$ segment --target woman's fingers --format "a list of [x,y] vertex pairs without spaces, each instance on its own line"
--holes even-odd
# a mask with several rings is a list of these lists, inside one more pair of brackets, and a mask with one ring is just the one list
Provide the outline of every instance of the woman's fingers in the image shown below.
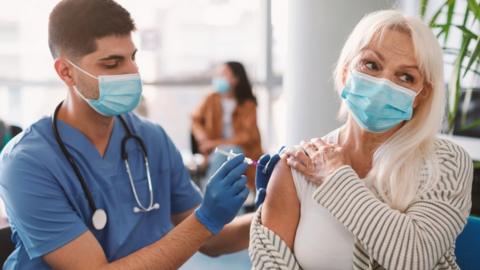
[[291,158],[287,159],[287,164],[292,168],[293,168],[305,176],[310,181],[318,185],[322,183],[324,179],[323,175],[320,171],[316,171],[314,167],[313,168],[309,168],[305,166],[301,163],[295,160],[294,158],[290,157]]
[[283,159],[285,156],[285,158],[294,154],[299,148],[299,146],[292,146],[287,148],[285,148],[281,153],[280,151],[280,155]]
[[311,140],[311,142],[318,148],[319,152],[328,153],[329,153],[335,150],[336,146],[335,144],[331,144],[327,143],[319,138],[316,138]]
[[323,140],[320,138],[313,138],[309,141],[312,143],[316,145],[317,147],[322,145],[324,146],[329,144],[327,143]]
[[314,144],[311,142],[303,142],[301,145],[301,146],[308,157],[312,157],[318,150],[318,147]]
[[306,167],[308,167],[311,162],[311,161],[308,155],[302,150],[298,150],[291,156],[295,161],[299,162]]
[[307,168],[308,167],[302,164],[302,163],[298,161],[294,158],[293,157],[289,157],[288,159],[287,157],[287,164],[291,167],[303,174],[306,175],[310,175],[311,173],[311,171]]

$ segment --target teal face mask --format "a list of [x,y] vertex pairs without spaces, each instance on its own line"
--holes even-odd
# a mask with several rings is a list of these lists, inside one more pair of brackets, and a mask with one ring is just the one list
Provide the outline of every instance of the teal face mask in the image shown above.
[[81,97],[98,113],[108,117],[120,115],[134,110],[138,105],[140,101],[142,92],[142,82],[139,74],[109,75],[103,75],[96,77],[79,67],[69,60],[68,62],[85,74],[99,81],[99,99],[86,99],[74,85],[74,87]]
[[229,81],[225,78],[221,77],[214,77],[212,81],[213,88],[219,93],[226,93],[230,89],[230,85]]
[[356,71],[351,71],[349,77],[341,95],[342,99],[344,100],[357,123],[363,128],[368,131],[378,133],[387,131],[403,121],[412,119],[413,103],[417,93],[407,88],[398,85],[386,79],[381,79]]

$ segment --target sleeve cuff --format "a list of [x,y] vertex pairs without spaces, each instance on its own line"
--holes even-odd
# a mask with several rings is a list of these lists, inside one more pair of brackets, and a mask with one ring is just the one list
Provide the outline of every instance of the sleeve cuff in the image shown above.
[[30,247],[25,247],[28,255],[31,260],[35,259],[35,258],[43,256],[54,251],[55,250],[64,246],[72,241],[77,238],[88,230],[87,226],[83,225],[76,225],[69,230],[65,231],[65,232],[58,235],[55,239],[51,239],[48,243],[45,243]]

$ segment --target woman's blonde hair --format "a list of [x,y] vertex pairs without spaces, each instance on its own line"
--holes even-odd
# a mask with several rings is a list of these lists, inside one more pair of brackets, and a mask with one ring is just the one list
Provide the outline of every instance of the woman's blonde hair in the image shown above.
[[[441,127],[444,113],[445,99],[445,94],[443,72],[443,56],[441,48],[436,38],[428,26],[419,19],[394,10],[383,10],[366,15],[357,25],[348,38],[343,48],[334,73],[335,85],[339,95],[344,87],[345,76],[355,57],[372,42],[380,40],[385,30],[399,30],[409,34],[413,43],[418,66],[425,79],[425,87],[429,88],[426,98],[415,108],[412,119],[404,124],[401,128],[376,150],[373,157],[373,166],[366,178],[367,184],[375,188],[381,198],[391,207],[404,212],[408,206],[423,189],[430,187],[434,184],[438,177],[436,160],[433,155],[435,138]],[[345,119],[349,113],[343,101],[339,116]],[[421,176],[426,173],[426,183],[420,183]],[[422,167],[426,165],[428,172],[422,172]]]

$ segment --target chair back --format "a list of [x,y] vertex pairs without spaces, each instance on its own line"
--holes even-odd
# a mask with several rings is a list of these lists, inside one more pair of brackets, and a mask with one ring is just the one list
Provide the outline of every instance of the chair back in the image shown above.
[[458,237],[456,241],[456,247],[455,252],[457,259],[458,264],[461,270],[480,269],[480,217],[470,216],[464,229]]

